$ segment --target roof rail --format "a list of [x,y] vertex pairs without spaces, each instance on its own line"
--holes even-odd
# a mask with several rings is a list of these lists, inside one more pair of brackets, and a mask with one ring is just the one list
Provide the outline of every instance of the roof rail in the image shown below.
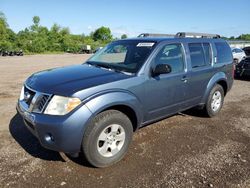
[[180,38],[221,38],[220,35],[216,34],[201,33],[187,32],[178,32],[175,37]]
[[143,33],[137,36],[141,38],[146,37],[175,37],[175,35],[173,34],[164,34],[150,33]]
[[175,38],[173,37],[178,38],[221,38],[220,35],[216,34],[199,33],[189,32],[178,32],[178,33],[174,35],[175,34],[165,34],[149,33],[143,33],[137,36],[141,38],[146,37],[166,37]]

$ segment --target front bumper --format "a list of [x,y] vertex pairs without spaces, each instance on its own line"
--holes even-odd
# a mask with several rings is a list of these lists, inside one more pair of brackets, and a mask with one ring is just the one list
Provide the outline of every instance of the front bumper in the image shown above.
[[92,115],[91,111],[84,105],[80,107],[72,112],[63,116],[59,116],[49,115],[38,113],[31,113],[25,110],[19,101],[17,104],[17,110],[22,117],[26,126],[30,131],[34,135],[37,137],[43,147],[51,150],[58,151],[66,153],[78,153],[81,149],[81,145],[84,132],[86,126],[88,122]]

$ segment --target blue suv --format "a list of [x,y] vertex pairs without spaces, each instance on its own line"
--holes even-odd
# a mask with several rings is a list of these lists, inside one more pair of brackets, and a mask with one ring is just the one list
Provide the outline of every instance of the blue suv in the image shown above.
[[27,127],[38,139],[45,148],[66,153],[75,156],[81,152],[90,164],[96,167],[104,167],[114,164],[123,158],[132,139],[132,133],[139,128],[180,112],[197,106],[210,117],[217,115],[222,108],[225,95],[232,88],[234,71],[232,54],[230,47],[219,35],[192,33],[177,33],[174,37],[154,34],[145,33],[136,38],[114,41],[96,53],[83,64],[47,70],[32,74],[25,82],[17,106],[17,110],[22,116]]

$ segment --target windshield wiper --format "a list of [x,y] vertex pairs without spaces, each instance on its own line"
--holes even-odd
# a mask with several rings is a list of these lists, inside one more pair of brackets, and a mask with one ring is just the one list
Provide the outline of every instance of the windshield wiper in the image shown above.
[[101,63],[93,62],[88,62],[86,63],[97,67],[101,67],[109,69],[113,68],[110,66],[111,65]]
[[87,62],[87,64],[91,64],[90,65],[98,67],[103,68],[114,71],[120,73],[127,74],[131,75],[132,73],[122,70],[116,69],[115,66],[108,64],[104,63],[106,64],[103,63],[93,62]]

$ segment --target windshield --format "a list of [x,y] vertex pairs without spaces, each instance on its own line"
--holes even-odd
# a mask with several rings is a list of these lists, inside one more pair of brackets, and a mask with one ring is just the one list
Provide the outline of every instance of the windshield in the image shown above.
[[155,42],[151,42],[145,41],[147,42],[137,41],[118,41],[111,43],[99,51],[90,58],[87,62],[89,64],[115,70],[116,71],[122,71],[132,73],[136,73],[141,67],[151,52],[154,46],[155,46]]

